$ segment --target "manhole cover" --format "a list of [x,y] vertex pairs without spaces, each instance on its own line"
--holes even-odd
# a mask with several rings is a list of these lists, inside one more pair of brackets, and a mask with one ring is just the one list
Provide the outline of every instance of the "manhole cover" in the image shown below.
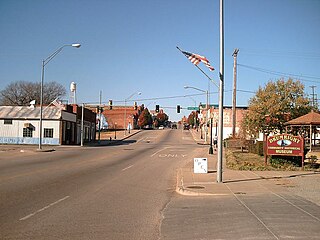
[[189,186],[186,188],[193,189],[202,189],[206,188],[202,186],[198,186],[194,185],[196,186]]
[[242,195],[247,194],[244,192],[236,192],[233,194]]
[[133,149],[123,149],[126,150],[135,150]]

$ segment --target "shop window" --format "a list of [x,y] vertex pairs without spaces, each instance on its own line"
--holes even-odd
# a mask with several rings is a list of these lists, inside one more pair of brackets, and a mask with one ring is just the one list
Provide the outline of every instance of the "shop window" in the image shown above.
[[31,128],[23,128],[23,137],[32,137],[33,133],[33,129]]
[[12,119],[4,119],[4,124],[7,125],[12,125]]
[[44,138],[53,138],[53,128],[44,128]]

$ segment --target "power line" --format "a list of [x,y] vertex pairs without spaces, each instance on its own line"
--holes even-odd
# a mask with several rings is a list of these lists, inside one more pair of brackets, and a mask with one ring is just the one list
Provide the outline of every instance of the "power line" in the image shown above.
[[298,58],[296,57],[303,58],[320,58],[320,54],[319,53],[309,52],[303,52],[285,51],[278,51],[267,49],[245,49],[241,48],[243,56],[244,55],[265,56],[272,56],[289,57],[293,57]]
[[[303,81],[317,83],[318,83],[319,85],[320,81],[320,77],[311,76],[303,75],[299,75],[290,73],[286,73],[277,71],[271,70],[266,69],[252,66],[241,64],[237,64],[238,66],[250,69],[257,71],[266,73],[280,76],[289,77],[293,77],[293,76],[297,79],[301,81]],[[304,78],[317,79],[319,80],[319,81],[311,80],[304,79]]]
[[[173,99],[184,98],[188,97],[197,96],[203,96],[207,94],[205,93],[200,93],[198,94],[190,94],[186,95],[168,96],[162,97],[148,98],[134,99],[130,99],[131,102],[138,101],[152,101],[156,100]],[[124,100],[113,100],[114,103],[119,103],[124,102]],[[85,104],[99,104],[96,102],[88,102]],[[218,92],[210,92],[210,94],[218,94]],[[108,102],[102,102],[102,104],[106,104]]]

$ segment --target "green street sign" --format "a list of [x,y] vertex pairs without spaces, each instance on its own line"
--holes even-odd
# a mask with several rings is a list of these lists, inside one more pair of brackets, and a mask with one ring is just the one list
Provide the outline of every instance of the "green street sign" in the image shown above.
[[198,112],[199,108],[200,107],[187,107],[187,110],[197,110]]

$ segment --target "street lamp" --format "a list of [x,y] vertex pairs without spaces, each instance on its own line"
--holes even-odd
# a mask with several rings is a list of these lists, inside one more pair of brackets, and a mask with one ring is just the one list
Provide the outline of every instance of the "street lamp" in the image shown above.
[[[206,107],[207,111],[208,114],[209,106],[209,96],[208,91],[203,90],[195,87],[188,86],[184,86],[185,89],[189,89],[188,88],[194,89],[201,92],[206,93],[207,99]],[[209,154],[213,154],[212,139],[212,118],[210,124],[211,128],[210,141]],[[207,128],[205,128],[206,132],[205,137],[205,142],[207,142]]]
[[63,45],[63,46],[59,48],[48,57],[46,59],[42,60],[42,73],[41,77],[40,94],[40,110],[39,129],[39,148],[41,151],[42,147],[42,121],[43,113],[42,109],[43,105],[43,90],[44,74],[44,70],[46,65],[57,55],[61,52],[63,48],[69,46],[77,48],[81,47],[81,44],[77,43],[73,43],[75,44],[71,44]]
[[126,119],[127,121],[126,117],[127,119],[126,112],[126,105],[127,101],[131,99],[134,95],[141,95],[141,92],[135,92],[132,94],[127,98],[126,98],[124,102],[125,102],[125,106],[124,117],[124,134],[126,137]]

